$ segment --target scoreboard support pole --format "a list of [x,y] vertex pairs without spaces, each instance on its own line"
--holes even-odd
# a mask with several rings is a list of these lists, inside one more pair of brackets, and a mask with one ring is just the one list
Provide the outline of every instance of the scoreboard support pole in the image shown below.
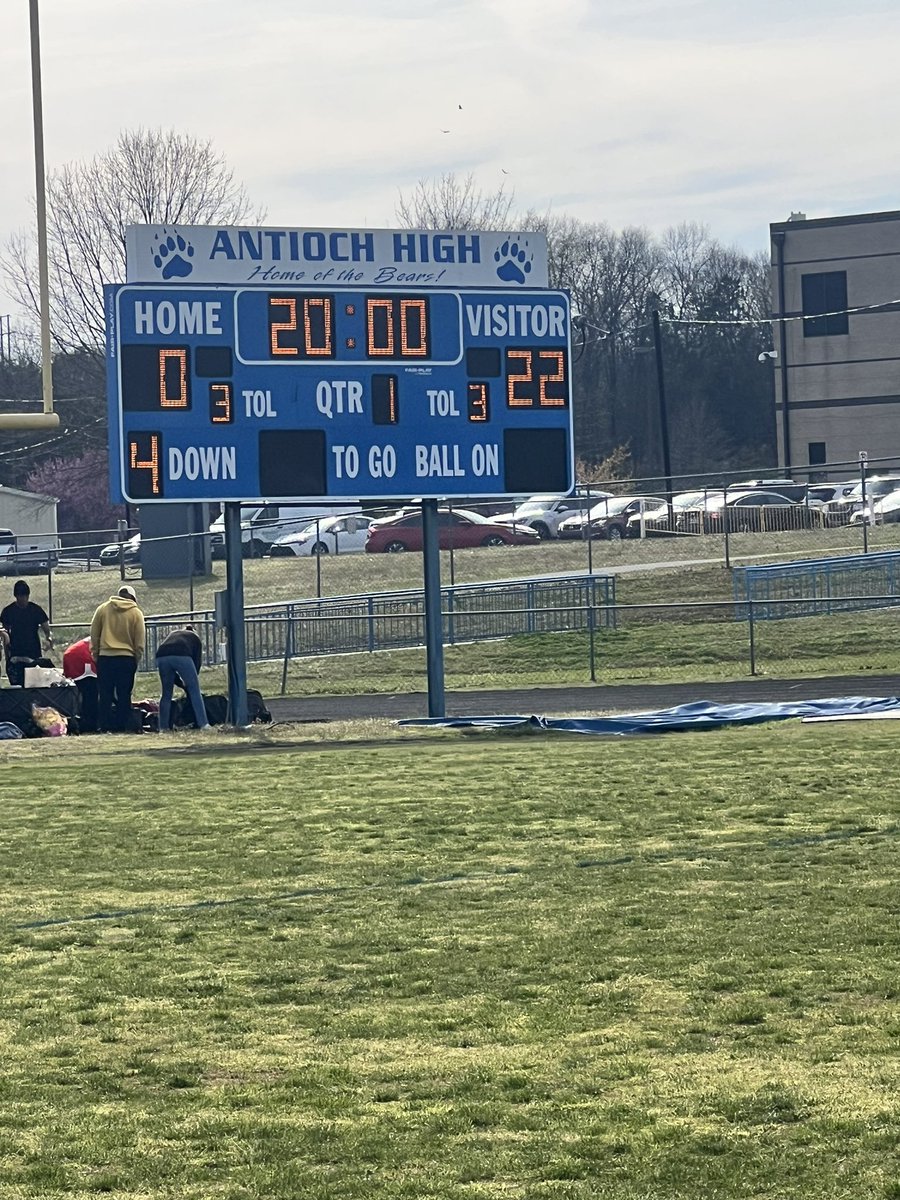
[[443,646],[443,628],[437,500],[426,500],[422,502],[423,525],[423,554],[426,652],[428,691],[428,716],[434,718],[445,718],[445,708]]
[[224,505],[224,527],[226,562],[228,666],[228,717],[231,724],[239,729],[248,725],[246,653],[244,615],[243,563],[242,550],[241,507],[239,503],[229,502]]

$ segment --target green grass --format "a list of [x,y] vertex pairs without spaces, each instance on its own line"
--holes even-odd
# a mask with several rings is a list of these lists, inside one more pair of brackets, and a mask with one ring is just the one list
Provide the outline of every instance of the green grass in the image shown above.
[[881,1200],[900,1195],[900,1079],[898,1001],[896,738],[891,724],[789,725],[632,740],[481,739],[389,733],[386,744],[305,749],[279,728],[236,743],[223,736],[17,744],[5,751],[0,1016],[0,1197],[297,1199],[574,1200],[695,1197]]
[[[657,611],[621,612],[617,630],[599,630],[595,639],[595,681],[602,684],[695,682],[701,691],[703,683],[750,678],[749,625],[732,620],[732,606],[723,606],[715,620],[698,620],[687,611],[662,621]],[[889,674],[899,670],[896,630],[897,614],[891,609],[756,624],[755,674],[780,678],[803,676]],[[474,644],[444,647],[445,686],[449,689],[481,689],[590,684],[590,643],[585,632],[525,636]],[[293,659],[289,662],[285,690],[288,695],[395,693],[427,690],[425,650],[402,651]],[[250,684],[269,697],[281,693],[283,663],[250,663]],[[227,687],[224,667],[203,670],[205,691],[222,691]]]

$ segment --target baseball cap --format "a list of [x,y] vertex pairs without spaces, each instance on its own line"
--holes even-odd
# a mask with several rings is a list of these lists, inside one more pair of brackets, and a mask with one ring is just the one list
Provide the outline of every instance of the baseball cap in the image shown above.
[[137,596],[135,590],[131,586],[126,584],[121,586],[118,591],[119,597],[128,598],[136,602],[137,600]]

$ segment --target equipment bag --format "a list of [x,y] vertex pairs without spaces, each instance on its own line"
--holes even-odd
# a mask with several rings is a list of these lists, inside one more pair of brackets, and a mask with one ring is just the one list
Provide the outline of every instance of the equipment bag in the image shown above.
[[272,715],[266,706],[262,695],[259,691],[253,690],[247,690],[247,697],[248,719],[251,723],[271,723],[272,719]]

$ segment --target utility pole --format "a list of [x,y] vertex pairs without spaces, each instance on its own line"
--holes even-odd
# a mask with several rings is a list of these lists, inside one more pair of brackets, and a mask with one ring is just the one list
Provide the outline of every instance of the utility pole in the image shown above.
[[656,364],[659,413],[659,430],[664,474],[668,501],[670,527],[673,519],[672,496],[673,490],[669,438],[664,366],[660,322],[658,308],[654,306],[651,316]]

